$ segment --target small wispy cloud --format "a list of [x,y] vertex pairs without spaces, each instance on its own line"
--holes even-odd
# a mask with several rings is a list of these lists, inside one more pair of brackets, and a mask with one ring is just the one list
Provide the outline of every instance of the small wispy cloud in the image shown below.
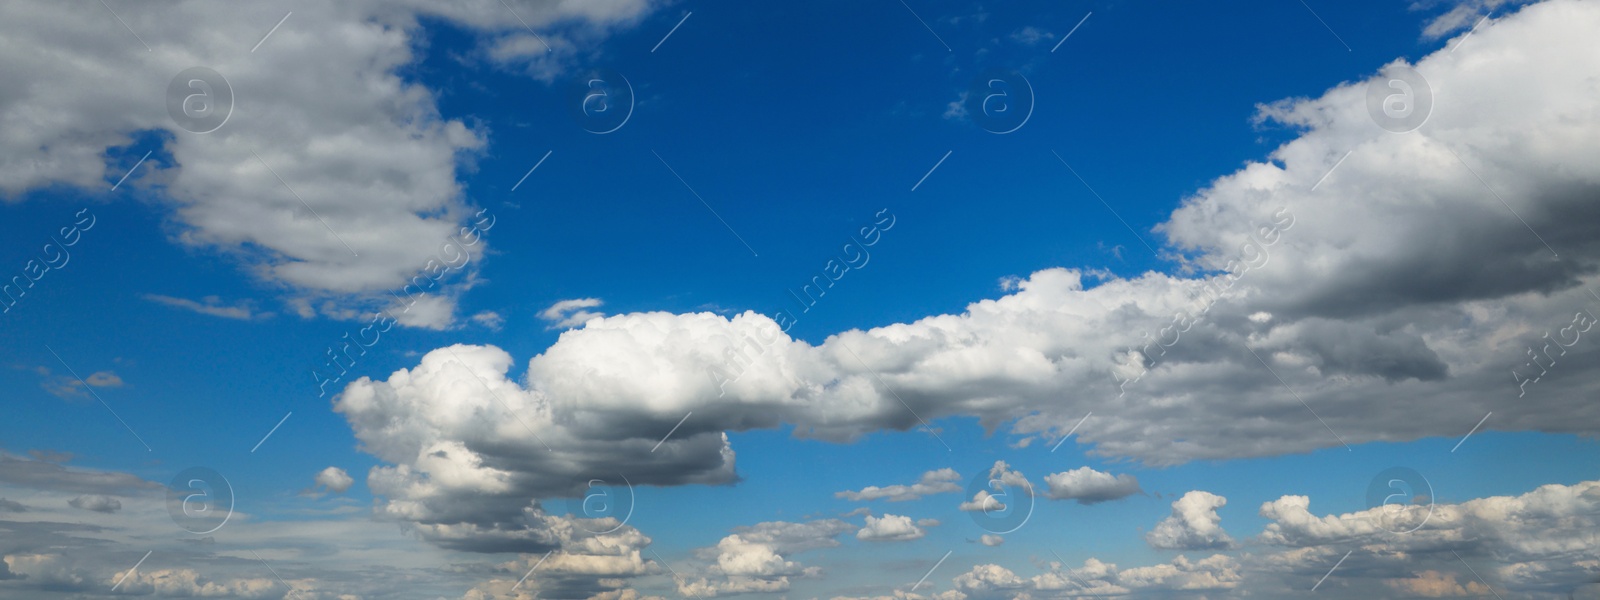
[[558,301],[540,313],[540,318],[551,323],[547,328],[548,330],[561,329],[569,329],[581,325],[590,319],[604,317],[604,313],[588,310],[602,305],[603,301],[598,298],[583,298]]
[[259,311],[255,308],[254,302],[249,300],[240,300],[231,305],[224,305],[220,297],[213,295],[204,297],[199,301],[156,294],[143,294],[143,298],[149,301],[206,315],[239,320],[252,320],[270,318],[275,313]]

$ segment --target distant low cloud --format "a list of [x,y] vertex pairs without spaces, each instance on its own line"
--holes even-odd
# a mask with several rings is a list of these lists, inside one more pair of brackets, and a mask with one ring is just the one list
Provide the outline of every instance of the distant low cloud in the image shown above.
[[91,397],[85,386],[99,388],[116,388],[124,386],[125,382],[115,372],[108,370],[96,371],[81,379],[71,374],[58,374],[46,367],[40,366],[30,369],[41,377],[40,386],[50,394],[63,399],[83,399]]
[[82,495],[69,500],[69,504],[73,507],[85,510],[104,513],[112,513],[122,508],[121,502],[114,498],[104,495]]
[[113,494],[120,495],[139,490],[160,489],[160,485],[126,473],[72,468],[52,462],[22,458],[0,452],[0,484],[12,484],[33,489],[89,494],[108,495]]
[[891,502],[915,500],[928,495],[961,491],[961,486],[957,483],[961,476],[952,468],[943,468],[924,473],[917,483],[908,486],[899,484],[884,487],[868,486],[858,491],[842,491],[835,493],[835,497],[856,501],[865,501],[884,499]]
[[1046,41],[1055,39],[1055,34],[1032,26],[1026,26],[1014,32],[1009,36],[1012,41],[1029,46],[1033,46]]

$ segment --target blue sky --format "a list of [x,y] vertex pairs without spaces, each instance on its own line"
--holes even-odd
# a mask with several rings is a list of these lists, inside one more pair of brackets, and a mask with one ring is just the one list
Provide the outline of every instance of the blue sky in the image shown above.
[[[522,597],[508,585],[540,558],[539,529],[425,533],[487,490],[429,469],[426,451],[399,467],[449,491],[410,497],[368,485],[419,428],[513,474],[493,500],[571,517],[550,473],[650,471],[658,485],[638,485],[627,528],[649,537],[642,567],[620,584],[560,580],[545,597],[632,590],[671,598],[709,594],[718,581],[784,581],[770,594],[724,589],[719,596],[813,597],[962,593],[964,597],[1071,596],[1048,586],[951,579],[995,564],[1026,579],[1100,560],[1126,569],[1218,554],[1245,561],[1244,577],[1184,591],[1108,578],[1090,587],[1108,595],[1222,597],[1308,588],[1342,550],[1367,549],[1338,592],[1423,591],[1448,574],[1446,592],[1562,595],[1583,585],[1583,551],[1531,557],[1515,545],[1463,548],[1485,581],[1431,546],[1411,565],[1349,535],[1298,545],[1256,536],[1277,522],[1261,506],[1287,495],[1310,496],[1313,516],[1364,512],[1371,478],[1394,465],[1425,474],[1439,506],[1590,484],[1596,469],[1593,351],[1578,345],[1525,397],[1507,374],[1577,311],[1600,309],[1591,213],[1570,208],[1593,182],[1579,158],[1594,147],[1562,133],[1595,127],[1593,102],[1560,85],[1499,97],[1480,92],[1592,78],[1592,60],[1557,69],[1527,45],[1597,13],[1588,2],[1266,3],[1213,4],[892,2],[781,5],[637,1],[589,10],[529,1],[396,9],[251,6],[223,29],[252,41],[293,10],[248,54],[161,22],[178,7],[35,10],[0,31],[64,27],[74,35],[11,63],[16,71],[59,72],[0,102],[0,120],[15,124],[60,94],[73,118],[40,120],[8,143],[0,180],[0,262],[17,274],[58,229],[93,213],[66,266],[50,271],[0,318],[1,449],[11,458],[167,483],[180,469],[203,465],[227,476],[248,523],[371,522],[407,536],[383,537],[383,550],[453,565],[414,597]],[[1080,468],[1137,478],[1138,493],[1090,505],[1040,496],[1028,524],[990,547],[955,491],[903,502],[845,500],[835,492],[916,482],[923,473],[952,467],[963,489],[999,461],[1045,491],[1045,476]],[[1281,205],[1298,218],[1275,261],[1205,316],[1194,340],[1118,399],[1113,355],[1160,328],[1199,281],[1222,274],[1241,236]],[[466,268],[445,279],[445,316],[392,327],[322,396],[312,376],[331,345],[363,328],[439,245],[414,224],[472,225],[474,213],[494,218]],[[502,389],[527,410],[374,408],[335,404],[347,385],[436,408],[478,392],[483,374],[411,392],[397,370],[436,373],[422,357],[457,344],[498,348],[511,358]],[[771,359],[802,384],[778,401],[764,369],[715,399],[703,371],[725,347],[682,315],[710,313],[718,328],[787,312],[798,318]],[[731,572],[716,549],[742,526],[837,519],[851,524],[812,549],[763,546],[824,574]],[[1435,119],[1414,134],[1381,133],[1351,101],[1395,60],[1425,73],[1440,99]],[[229,73],[236,100],[224,129],[198,135],[168,121],[158,93],[184,60]],[[996,136],[957,110],[975,75],[990,67],[1019,72],[1036,95],[1030,119],[1016,131]],[[557,440],[614,425],[616,457],[591,448],[550,464],[497,433],[473,437],[446,422],[478,410],[507,425],[521,414]],[[598,136],[569,117],[571,79],[597,66],[625,75],[635,97],[626,125]],[[99,593],[126,570],[120,554],[65,567],[77,581],[17,558],[0,583],[27,598]],[[348,551],[320,572],[314,553],[279,539],[271,559],[309,594],[385,596]],[[1169,546],[1147,537],[1194,490],[1228,499],[1214,511],[1233,542]],[[855,235],[892,213],[870,257],[803,314],[793,296]],[[858,541],[859,509],[936,521],[910,541]],[[79,516],[49,494],[89,488],[0,474],[0,497],[49,499],[51,524]],[[226,560],[264,538],[219,531],[216,582],[251,578]],[[1557,261],[1479,277],[1474,266],[1549,249]],[[577,298],[606,321],[561,325],[546,309]],[[635,315],[659,312],[683,337],[652,338]],[[46,556],[54,534],[0,549],[0,556]],[[279,222],[247,208],[296,202],[313,209]],[[137,84],[99,80],[71,58],[131,73]],[[354,478],[344,492],[313,481],[328,466]],[[1262,557],[1287,547],[1309,548],[1292,569]],[[1514,575],[1525,564],[1561,567],[1546,581]],[[620,453],[666,435],[665,455]],[[1054,376],[1027,371],[1032,357],[1059,358]],[[998,318],[955,323],[985,299]],[[342,20],[390,35],[335,35]],[[133,515],[143,491],[111,489]],[[501,534],[521,540],[520,550],[484,549]],[[60,166],[87,151],[104,169]],[[592,382],[588,392],[563,396],[568,377]],[[1431,155],[1418,139],[1466,145]],[[326,265],[315,277],[278,268]],[[402,195],[383,186],[415,176]]]

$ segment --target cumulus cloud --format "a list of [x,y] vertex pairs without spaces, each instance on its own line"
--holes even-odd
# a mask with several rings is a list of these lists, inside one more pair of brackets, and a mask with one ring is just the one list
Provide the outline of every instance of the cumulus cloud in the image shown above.
[[[914,522],[910,517],[890,514],[886,514],[880,517],[867,516],[865,520],[865,526],[857,532],[856,538],[865,541],[907,541],[921,538],[926,535],[926,531],[921,527],[928,525],[927,520]],[[932,521],[931,525],[937,525],[938,521]]]
[[1385,582],[1395,591],[1410,597],[1423,597],[1428,598],[1482,596],[1490,595],[1494,590],[1479,582],[1473,581],[1458,582],[1456,574],[1430,570],[1418,572],[1414,577],[1402,579],[1393,579]]
[[596,298],[583,298],[558,301],[539,313],[540,318],[550,323],[547,329],[568,329],[579,326],[592,319],[604,317],[603,313],[587,310],[603,305],[603,300]]
[[1046,496],[1051,499],[1064,500],[1075,500],[1081,504],[1088,505],[1122,498],[1142,492],[1137,479],[1129,474],[1112,475],[1086,466],[1069,471],[1047,475],[1043,478],[1047,486]]
[[[1509,368],[1539,378],[1523,354],[1542,332],[1560,330],[1593,300],[1582,285],[1600,289],[1600,231],[1585,225],[1600,218],[1591,197],[1600,191],[1600,162],[1579,159],[1600,153],[1600,101],[1583,82],[1600,73],[1600,58],[1587,51],[1600,11],[1594,3],[1552,0],[1498,18],[1475,32],[1468,50],[1428,54],[1414,65],[1450,102],[1440,101],[1416,135],[1396,135],[1375,126],[1365,109],[1366,79],[1336,86],[1321,95],[1262,106],[1263,123],[1299,133],[1268,157],[1215,180],[1188,199],[1158,228],[1187,274],[1149,273],[1129,279],[1057,268],[1034,272],[1003,297],[971,303],[964,312],[832,335],[817,344],[791,339],[765,315],[635,313],[591,319],[530,360],[526,386],[566,422],[594,431],[632,431],[646,422],[651,445],[687,411],[708,431],[765,428],[791,422],[799,436],[846,442],[869,432],[920,427],[920,420],[964,414],[1017,434],[1058,438],[1085,413],[1116,397],[1117,407],[1076,435],[1097,454],[1165,465],[1197,460],[1276,455],[1370,441],[1458,435],[1489,410],[1496,416],[1483,427],[1573,433],[1600,428],[1600,404],[1574,400],[1600,394],[1600,373],[1559,368],[1530,389],[1544,397],[1538,405],[1520,401]],[[1528,224],[1513,217],[1482,181],[1487,181]],[[723,450],[708,443],[701,461],[714,462]],[[724,373],[730,359],[744,367],[736,379]],[[1540,239],[1561,251],[1558,261]],[[1380,409],[1394,418],[1370,419]]]
[[992,495],[986,490],[978,490],[971,500],[964,501],[958,505],[958,510],[968,512],[992,512],[1005,510],[1006,506],[997,496]]
[[[1349,559],[1356,569],[1385,567],[1401,563],[1417,569],[1436,564],[1435,570],[1455,571],[1462,557],[1493,557],[1495,563],[1481,575],[1519,594],[1574,589],[1594,583],[1600,569],[1600,481],[1588,481],[1572,485],[1548,484],[1518,496],[1491,496],[1454,504],[1381,506],[1352,513],[1320,516],[1310,512],[1311,501],[1307,496],[1288,495],[1262,505],[1259,513],[1270,521],[1259,538],[1267,543],[1291,549],[1270,566],[1293,565],[1297,557],[1337,558],[1337,548],[1357,547],[1362,550]],[[1420,571],[1409,575],[1394,574],[1388,585],[1411,589],[1452,589],[1451,584]],[[1407,527],[1384,527],[1397,519]],[[1396,511],[1415,513],[1397,516]]]
[[[1421,130],[1400,136],[1375,127],[1365,108],[1366,87],[1377,74],[1306,97],[1261,106],[1261,125],[1289,128],[1295,137],[1267,157],[1204,185],[1158,228],[1180,272],[1123,278],[1058,268],[1033,273],[1000,298],[973,302],[962,312],[832,335],[815,344],[790,338],[767,316],[651,313],[594,316],[529,361],[521,382],[507,378],[513,359],[498,348],[457,346],[435,350],[387,379],[354,381],[336,403],[366,448],[386,463],[368,477],[384,515],[412,523],[436,543],[492,539],[525,552],[551,547],[530,530],[544,519],[529,499],[569,496],[592,474],[620,472],[651,485],[716,484],[737,480],[725,432],[794,425],[796,436],[839,441],[953,415],[976,416],[983,425],[1053,439],[1108,397],[1118,405],[1078,435],[1095,453],[1157,464],[1302,452],[1341,444],[1461,434],[1492,409],[1486,428],[1588,433],[1600,426],[1600,376],[1594,370],[1529,368],[1523,354],[1542,332],[1562,331],[1600,283],[1600,209],[1591,200],[1600,189],[1600,100],[1587,83],[1600,74],[1600,55],[1590,52],[1600,4],[1550,0],[1486,22],[1460,52],[1435,51],[1414,63],[1442,98]],[[1191,493],[1147,540],[1160,547],[1217,547],[1232,544],[1215,520],[1216,496]],[[1537,380],[1540,403],[1519,402],[1511,367]],[[694,416],[654,454],[648,451],[691,410]],[[744,367],[736,381],[718,381],[730,359]],[[1586,345],[1560,355],[1564,364],[1593,354]],[[963,505],[979,509],[996,500],[985,493]]]
[[118,500],[109,496],[101,495],[82,495],[74,498],[69,501],[70,505],[75,508],[96,512],[107,513],[112,513],[122,508],[122,503]]
[[990,512],[1006,510],[1007,499],[1019,494],[1032,496],[1035,492],[1031,484],[1022,473],[1012,469],[1005,461],[996,461],[987,474],[989,480],[987,487],[976,492],[972,498],[958,505],[958,510],[970,512]]
[[353,478],[344,470],[338,467],[330,466],[318,472],[313,481],[316,485],[336,494],[343,493],[349,489],[354,482]]
[[952,468],[943,468],[924,473],[916,484],[909,485],[897,484],[884,487],[868,486],[858,491],[842,491],[835,493],[835,497],[856,501],[866,501],[880,499],[886,499],[891,502],[915,500],[927,495],[942,493],[960,492],[961,488],[958,482],[961,476]]
[[980,564],[953,579],[954,587],[972,599],[1077,598],[1133,595],[1137,597],[1164,597],[1174,592],[1230,591],[1238,587],[1242,580],[1241,564],[1235,559],[1221,553],[1199,560],[1192,560],[1180,555],[1168,563],[1123,569],[1094,558],[1087,559],[1081,568],[1068,568],[1059,563],[1051,563],[1050,570],[1029,578],[1023,578],[1007,568],[994,564]]
[[1233,541],[1220,526],[1220,517],[1216,511],[1227,503],[1226,498],[1208,492],[1196,490],[1188,492],[1172,504],[1172,514],[1158,523],[1146,536],[1146,540],[1153,548],[1184,550],[1225,549],[1233,546]]
[[[435,92],[402,77],[401,71],[418,61],[420,23],[431,19],[466,29],[480,45],[469,60],[553,79],[615,29],[632,25],[660,4],[652,0],[582,3],[533,0],[440,2],[363,0],[336,4],[303,1],[227,6],[198,0],[129,8],[116,14],[138,36],[105,34],[106,8],[96,4],[41,4],[10,12],[0,68],[11,75],[12,93],[0,97],[0,126],[8,133],[0,157],[0,197],[13,201],[50,186],[71,186],[100,195],[137,161],[136,142],[159,147],[120,187],[155,196],[169,211],[177,244],[234,258],[242,268],[270,284],[283,286],[300,307],[316,305],[329,316],[379,308],[390,292],[406,286],[474,213],[458,177],[486,147],[489,131],[440,115]],[[203,135],[182,129],[168,114],[167,87],[178,73],[199,64],[222,74],[235,96],[234,111],[220,128]],[[172,305],[237,319],[241,310],[172,298]],[[295,16],[256,50],[249,44],[291,9]],[[532,28],[548,29],[541,35],[556,51],[532,53]],[[482,256],[482,244],[467,249],[473,258]]]
[[1004,543],[1004,539],[1001,535],[985,534],[979,538],[980,543],[985,546],[998,546]]
[[679,578],[676,583],[680,593],[686,596],[710,597],[746,593],[788,591],[791,585],[791,577],[817,577],[822,573],[819,567],[808,567],[787,558],[794,554],[811,550],[839,546],[837,537],[854,529],[849,523],[836,519],[825,519],[801,523],[776,521],[736,528],[733,534],[725,537],[714,547],[700,550],[698,554],[710,560],[701,576]]

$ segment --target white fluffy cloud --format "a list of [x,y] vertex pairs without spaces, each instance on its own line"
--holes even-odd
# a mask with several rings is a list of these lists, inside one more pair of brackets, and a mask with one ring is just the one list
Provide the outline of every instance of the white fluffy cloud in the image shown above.
[[[10,201],[51,185],[65,185],[102,195],[141,155],[120,149],[139,139],[156,139],[162,148],[120,187],[155,195],[170,212],[177,244],[227,254],[260,279],[289,288],[293,303],[337,316],[355,308],[372,310],[428,266],[428,261],[473,213],[458,177],[485,148],[489,132],[439,115],[435,92],[403,78],[398,72],[417,61],[419,20],[434,17],[475,32],[490,64],[553,76],[574,58],[574,39],[593,44],[613,29],[634,23],[654,7],[652,0],[582,3],[535,0],[292,2],[228,5],[194,0],[159,4],[115,3],[116,16],[99,3],[36,4],[7,11],[7,34],[0,44],[0,69],[8,73],[9,93],[0,94],[0,127],[8,132],[0,147],[0,196]],[[204,135],[184,130],[168,115],[167,86],[181,70],[202,65],[222,74],[233,94],[232,112],[222,127]],[[536,55],[508,50],[533,37],[522,25],[541,28],[560,22],[544,39],[564,50]],[[240,312],[179,301],[178,305],[225,317]],[[251,46],[292,10],[292,17],[256,48]],[[470,250],[473,258],[483,256],[481,244]],[[452,294],[438,300],[455,306]],[[439,327],[437,318],[421,325]]]
[[1044,478],[1047,488],[1046,496],[1052,499],[1063,500],[1073,500],[1086,505],[1122,498],[1142,492],[1136,477],[1129,474],[1112,475],[1086,466],[1069,471],[1047,475]]
[[[1572,368],[1523,367],[1528,346],[1592,307],[1588,289],[1600,287],[1600,204],[1600,97],[1590,88],[1600,69],[1591,34],[1600,27],[1600,4],[1575,0],[1551,0],[1490,19],[1459,52],[1437,51],[1416,61],[1439,100],[1423,128],[1400,136],[1375,127],[1364,106],[1369,78],[1335,86],[1321,95],[1262,106],[1262,123],[1292,128],[1299,134],[1268,157],[1213,181],[1183,203],[1159,229],[1186,270],[1126,279],[1065,269],[1036,271],[1003,297],[971,303],[964,312],[832,335],[816,344],[792,339],[764,315],[637,313],[592,318],[531,360],[521,382],[507,379],[513,358],[496,348],[457,346],[431,351],[416,367],[350,385],[336,404],[367,448],[386,463],[368,476],[385,515],[417,524],[424,536],[442,543],[493,540],[527,551],[550,547],[533,529],[543,518],[529,499],[568,496],[586,479],[621,472],[636,484],[725,483],[734,480],[733,451],[722,432],[795,425],[795,435],[839,441],[953,415],[976,416],[983,424],[1054,440],[1091,408],[1097,419],[1077,434],[1095,453],[1156,464],[1301,452],[1348,443],[1460,435],[1492,409],[1484,428],[1586,433],[1600,427],[1600,371]],[[1231,543],[1214,518],[1220,497],[1190,493],[1150,535],[1159,547],[1220,547]],[[1538,403],[1518,400],[1513,368],[1537,378]],[[694,415],[655,453],[650,449],[690,411]],[[743,367],[736,381],[718,376],[730,360]],[[966,503],[975,509],[994,500],[982,496]]]
[[343,493],[349,489],[354,482],[353,478],[344,470],[338,467],[330,466],[319,472],[314,479],[315,484],[336,494]]
[[915,484],[909,485],[897,484],[884,487],[868,486],[858,491],[841,491],[836,493],[835,497],[856,501],[863,501],[885,499],[891,502],[915,500],[928,495],[943,493],[959,492],[961,488],[958,483],[960,476],[953,468],[944,468],[924,473]]
[[1032,496],[1035,492],[1031,484],[1023,474],[1013,469],[1004,461],[996,461],[987,473],[988,481],[986,486],[974,493],[973,497],[959,504],[958,510],[969,512],[982,512],[987,513],[1005,510],[1009,502],[1016,502],[1012,499],[1018,495]]
[[808,567],[787,558],[794,554],[811,550],[839,546],[837,537],[855,528],[836,518],[800,523],[773,521],[736,529],[733,534],[725,537],[714,547],[700,550],[699,555],[710,560],[700,577],[683,577],[676,581],[679,592],[686,596],[710,597],[744,593],[788,591],[793,577],[815,578],[822,574],[819,567]]
[[[537,430],[546,421],[612,442],[606,453],[621,457],[659,440],[685,413],[695,414],[668,444],[697,439],[701,444],[667,454],[697,466],[660,479],[666,482],[727,481],[732,453],[711,432],[795,425],[797,435],[844,442],[873,431],[919,427],[919,420],[966,414],[1021,435],[1058,436],[1090,409],[1097,419],[1077,434],[1095,453],[1158,464],[1300,452],[1347,443],[1460,435],[1493,410],[1483,428],[1573,432],[1600,428],[1600,404],[1575,400],[1600,393],[1600,373],[1560,368],[1530,388],[1540,403],[1520,402],[1510,368],[1537,375],[1523,354],[1543,331],[1557,331],[1593,301],[1583,284],[1600,290],[1600,231],[1586,225],[1600,218],[1592,198],[1600,186],[1600,100],[1584,82],[1600,75],[1600,56],[1588,51],[1600,18],[1600,4],[1551,0],[1484,23],[1460,52],[1440,50],[1416,62],[1439,96],[1425,127],[1404,136],[1379,129],[1365,112],[1366,79],[1336,86],[1322,95],[1263,106],[1263,121],[1300,130],[1264,161],[1217,179],[1182,204],[1160,228],[1187,267],[1223,275],[1148,274],[1128,279],[1064,269],[1036,271],[1002,298],[973,302],[964,312],[832,335],[817,344],[791,339],[763,315],[636,313],[590,319],[528,362],[526,380],[502,388],[508,404]],[[418,436],[487,453],[486,424],[465,428],[458,418],[401,419],[380,432],[349,411],[359,435],[374,449],[414,443]],[[522,481],[554,474],[521,459],[456,465],[486,482],[478,491],[513,490],[487,480]],[[482,386],[460,370],[434,386],[452,398]],[[494,433],[515,448],[514,420],[499,418]],[[418,473],[426,458],[380,454]],[[394,381],[352,385],[352,398]],[[417,397],[410,401],[442,408],[455,400]],[[510,416],[484,397],[485,415]],[[737,379],[727,373],[729,360],[743,366]],[[1513,217],[1484,181],[1522,217]],[[1561,252],[1556,261],[1540,238]]]
[[[914,522],[910,517],[898,515],[886,514],[880,517],[869,516],[865,517],[865,526],[857,532],[856,537],[861,540],[868,541],[907,541],[923,538],[927,533],[920,525],[927,525],[923,522]],[[936,520],[931,524],[937,524]]]
[[1216,511],[1227,503],[1226,497],[1194,489],[1172,503],[1172,514],[1158,523],[1146,536],[1146,541],[1153,547],[1161,549],[1193,550],[1224,549],[1232,547],[1233,542],[1220,525],[1221,518]]
[[1192,560],[1180,555],[1168,563],[1123,569],[1093,558],[1087,559],[1082,567],[1069,569],[1059,563],[1050,563],[1050,570],[1030,578],[1024,578],[1004,567],[994,564],[980,564],[953,579],[955,588],[974,600],[984,600],[1044,598],[1081,598],[1132,595],[1136,597],[1164,597],[1173,592],[1225,592],[1235,589],[1242,581],[1241,564],[1234,558],[1220,553],[1200,560]]

